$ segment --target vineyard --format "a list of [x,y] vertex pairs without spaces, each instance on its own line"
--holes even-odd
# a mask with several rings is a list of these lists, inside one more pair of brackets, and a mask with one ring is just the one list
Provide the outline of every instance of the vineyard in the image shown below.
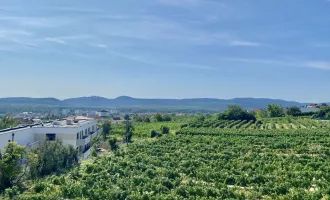
[[224,129],[214,128],[183,128],[172,134],[158,138],[141,140],[127,146],[122,146],[118,152],[112,154],[104,155],[85,163],[66,174],[58,176],[51,176],[33,183],[26,192],[20,195],[18,199],[203,199],[327,199],[330,191],[330,132],[325,129],[261,130],[241,129],[235,130],[231,128],[238,125],[245,126],[237,122],[232,127]]
[[[171,122],[135,123],[133,143],[120,145],[119,149],[85,161],[75,168],[64,174],[50,176],[25,183],[27,188],[22,191],[11,189],[7,191],[5,199],[71,199],[117,199],[121,200],[140,199],[265,199],[330,199],[330,123],[325,121],[318,121],[305,118],[267,118],[257,121],[232,121],[218,120],[211,116],[206,119],[190,118],[185,121]],[[159,131],[164,125],[170,129],[169,134],[164,134],[160,137],[152,138],[150,134],[152,130]],[[113,126],[112,136],[120,139],[123,125]]]
[[229,129],[250,129],[254,130],[258,129],[263,130],[284,130],[307,129],[330,129],[330,122],[328,121],[314,120],[306,118],[289,119],[283,118],[276,118],[274,119],[266,119],[254,121],[240,120],[214,120],[216,119],[201,121],[194,121],[190,123],[183,125],[183,127],[196,128],[208,128]]

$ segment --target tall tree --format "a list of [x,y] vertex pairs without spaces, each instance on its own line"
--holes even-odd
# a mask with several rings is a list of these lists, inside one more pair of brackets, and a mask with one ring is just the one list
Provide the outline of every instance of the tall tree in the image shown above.
[[234,105],[230,105],[232,106],[228,106],[228,110],[225,112],[219,115],[219,119],[222,120],[246,120],[250,121],[251,120],[256,121],[256,120],[255,116],[254,116],[241,108],[240,106]]
[[0,121],[0,129],[4,129],[16,126],[19,124],[18,121],[17,121],[11,117],[9,116],[3,116]]
[[283,110],[281,106],[276,104],[270,104],[272,105],[268,105],[267,109],[267,113],[269,117],[282,117],[283,115]]
[[124,129],[123,138],[124,142],[128,143],[132,141],[131,140],[133,134],[134,128],[133,124],[129,121],[125,121],[124,124]]
[[293,106],[289,108],[288,108],[286,112],[288,115],[295,116],[301,116],[302,115],[302,111],[297,106]]
[[125,116],[124,114],[124,120],[130,120],[130,115],[126,114]]
[[109,121],[105,121],[107,122],[104,122],[102,126],[103,128],[102,137],[103,135],[103,140],[106,140],[108,136],[112,133],[112,127],[110,122]]
[[4,151],[2,154],[0,151],[0,190],[3,190],[9,187],[11,187],[18,183],[22,177],[24,173],[23,168],[21,164],[21,162],[23,158],[26,153],[25,148],[21,146],[14,142],[10,142],[4,147]]

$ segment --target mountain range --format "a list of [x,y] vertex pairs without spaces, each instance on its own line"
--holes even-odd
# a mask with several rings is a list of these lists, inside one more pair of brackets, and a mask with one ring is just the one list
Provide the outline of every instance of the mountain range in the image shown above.
[[194,109],[219,110],[225,110],[228,105],[239,105],[246,109],[250,109],[265,108],[270,104],[279,104],[284,107],[295,106],[299,106],[306,105],[306,103],[301,103],[293,101],[287,101],[278,99],[258,98],[242,98],[226,99],[204,98],[180,99],[150,99],[134,98],[127,96],[121,96],[114,99],[110,99],[102,97],[96,96],[92,96],[90,97],[83,97],[73,98],[62,100],[54,98],[34,98],[22,97],[0,98],[0,105],[39,105],[52,106],[75,107],[82,107],[117,108],[143,108],[148,107],[157,109],[167,107],[167,108]]

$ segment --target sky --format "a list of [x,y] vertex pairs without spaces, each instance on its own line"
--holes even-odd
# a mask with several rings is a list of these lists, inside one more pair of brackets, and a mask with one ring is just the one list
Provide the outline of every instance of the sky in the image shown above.
[[83,96],[101,96],[111,98],[124,95],[140,98],[218,98],[227,99],[239,97],[273,98],[306,102],[330,102],[330,0],[161,0],[28,0],[0,0],[0,97],[54,97],[62,99]]

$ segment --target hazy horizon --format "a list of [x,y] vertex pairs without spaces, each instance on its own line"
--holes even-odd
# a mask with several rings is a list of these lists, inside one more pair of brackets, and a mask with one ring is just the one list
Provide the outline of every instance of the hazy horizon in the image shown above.
[[46,97],[37,97],[21,96],[1,97],[0,98],[38,98],[36,99],[52,98],[57,99],[62,101],[68,99],[78,98],[93,97],[97,97],[109,99],[115,99],[121,97],[127,97],[137,99],[167,99],[172,100],[191,99],[216,99],[223,100],[242,99],[269,99],[278,100],[291,101],[301,103],[330,103],[330,101],[309,102],[307,101],[300,101],[289,99],[285,99],[266,97],[242,97],[226,98],[206,97],[196,97],[178,98],[158,97],[153,98],[147,97],[137,97],[126,95],[122,95],[114,97],[109,97],[94,95],[91,95],[87,96],[80,96],[64,98],[50,97],[52,96]]

